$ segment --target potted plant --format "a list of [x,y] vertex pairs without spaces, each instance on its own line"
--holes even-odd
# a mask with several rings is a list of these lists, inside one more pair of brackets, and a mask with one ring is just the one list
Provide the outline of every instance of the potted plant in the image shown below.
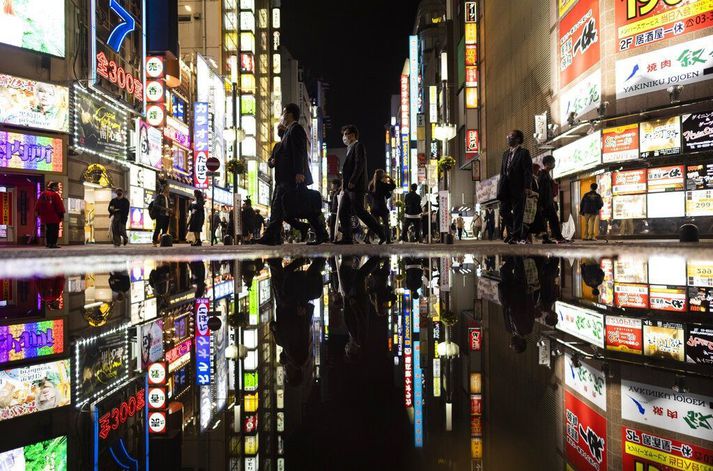
[[438,169],[440,174],[444,174],[449,171],[455,167],[456,163],[455,159],[451,156],[442,156],[438,161]]
[[227,162],[226,167],[228,172],[238,175],[243,175],[247,173],[247,162],[243,159],[232,159]]

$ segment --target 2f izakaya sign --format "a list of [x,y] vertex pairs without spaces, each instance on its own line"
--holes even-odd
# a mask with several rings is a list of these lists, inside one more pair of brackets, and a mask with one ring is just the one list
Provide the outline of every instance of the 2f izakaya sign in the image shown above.
[[90,43],[92,48],[90,83],[122,101],[135,111],[144,113],[144,59],[145,55],[144,10],[144,0],[92,0],[92,12],[93,12]]

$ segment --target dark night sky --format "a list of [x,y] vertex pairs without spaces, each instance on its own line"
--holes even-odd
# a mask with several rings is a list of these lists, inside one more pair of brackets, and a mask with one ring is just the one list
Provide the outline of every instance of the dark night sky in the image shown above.
[[408,37],[414,25],[419,0],[282,0],[282,42],[305,70],[305,80],[320,78],[329,83],[331,88],[327,96],[327,113],[332,117],[332,128],[328,133],[327,141],[329,146],[342,146],[339,131],[342,125],[353,123],[360,129],[361,140],[367,147],[370,171],[384,165],[384,127],[389,121],[390,96],[399,92],[399,76],[408,52]]

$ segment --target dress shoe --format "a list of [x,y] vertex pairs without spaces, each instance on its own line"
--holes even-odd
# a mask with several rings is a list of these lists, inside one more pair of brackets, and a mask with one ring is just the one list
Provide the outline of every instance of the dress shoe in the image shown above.
[[267,238],[263,236],[259,239],[255,240],[254,243],[262,245],[273,246],[277,246],[282,244],[282,240],[270,239],[272,238]]
[[320,245],[329,241],[325,238],[319,238],[315,240],[307,243],[306,245],[309,246],[315,246]]

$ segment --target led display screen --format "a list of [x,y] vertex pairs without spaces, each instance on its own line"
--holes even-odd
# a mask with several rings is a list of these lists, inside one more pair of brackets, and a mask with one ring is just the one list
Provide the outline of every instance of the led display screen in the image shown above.
[[4,2],[4,7],[0,12],[0,43],[61,57],[65,57],[65,2],[61,1],[35,0],[13,0]]
[[0,371],[0,421],[69,405],[71,401],[71,386],[70,363],[69,359],[21,367]]

